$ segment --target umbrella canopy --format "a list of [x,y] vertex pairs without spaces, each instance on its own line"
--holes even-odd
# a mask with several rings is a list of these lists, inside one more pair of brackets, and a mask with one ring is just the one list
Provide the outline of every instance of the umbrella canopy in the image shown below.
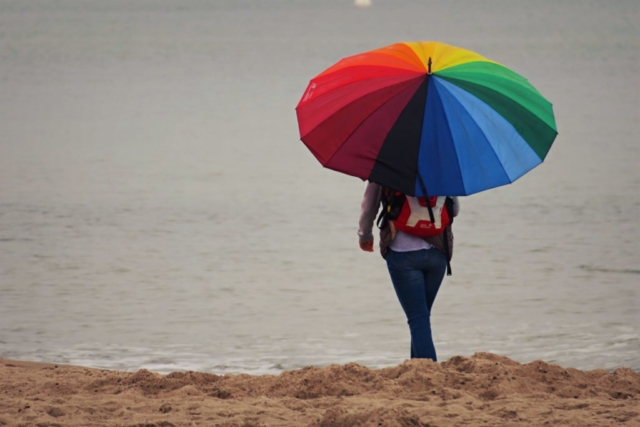
[[296,109],[301,139],[323,166],[395,189],[412,196],[444,195],[450,196],[467,195],[512,182],[542,162],[556,137],[557,132],[551,104],[523,77],[511,70],[474,52],[439,42],[406,42],[393,45],[345,58],[311,80]]

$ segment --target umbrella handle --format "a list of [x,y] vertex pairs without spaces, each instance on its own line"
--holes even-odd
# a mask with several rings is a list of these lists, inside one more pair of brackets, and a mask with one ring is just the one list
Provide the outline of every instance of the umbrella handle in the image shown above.
[[429,196],[424,182],[419,171],[418,171],[417,175],[421,189],[426,200],[426,204],[429,212],[430,220],[433,223],[435,223],[435,220]]

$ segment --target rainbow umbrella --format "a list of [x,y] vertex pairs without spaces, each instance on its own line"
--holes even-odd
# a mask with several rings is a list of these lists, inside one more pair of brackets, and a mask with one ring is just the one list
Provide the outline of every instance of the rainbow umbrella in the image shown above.
[[557,134],[552,105],[523,77],[511,70],[474,52],[439,42],[408,42],[395,44],[375,50],[344,58],[311,80],[296,109],[301,139],[323,166],[395,189],[412,196],[443,195],[467,195],[511,183],[543,161]]

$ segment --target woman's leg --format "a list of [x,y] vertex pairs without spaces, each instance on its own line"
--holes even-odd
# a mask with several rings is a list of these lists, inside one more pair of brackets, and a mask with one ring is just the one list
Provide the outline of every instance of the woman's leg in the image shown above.
[[433,304],[446,272],[447,262],[445,254],[435,248],[431,248],[425,252],[427,252],[424,265],[423,272],[425,284],[425,289],[427,305],[429,312],[431,312]]
[[436,361],[436,354],[431,334],[430,313],[427,301],[425,278],[422,268],[425,262],[425,251],[397,252],[389,250],[386,257],[388,269],[398,298],[407,318],[411,335],[411,356],[417,358],[428,358]]

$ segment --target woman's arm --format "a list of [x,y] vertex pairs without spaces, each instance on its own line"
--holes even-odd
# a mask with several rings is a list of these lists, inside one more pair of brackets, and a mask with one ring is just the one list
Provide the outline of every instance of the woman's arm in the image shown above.
[[369,182],[366,187],[361,206],[361,213],[359,221],[358,235],[360,243],[366,243],[371,242],[371,247],[374,239],[372,231],[374,222],[379,209],[382,191],[381,185]]

